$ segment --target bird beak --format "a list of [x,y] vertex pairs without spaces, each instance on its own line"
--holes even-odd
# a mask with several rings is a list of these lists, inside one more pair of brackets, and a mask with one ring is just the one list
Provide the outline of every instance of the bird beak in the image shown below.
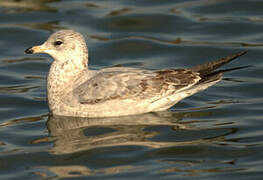
[[34,46],[27,49],[25,51],[26,54],[32,54],[39,53],[43,53],[47,50],[49,50],[42,45],[39,46]]

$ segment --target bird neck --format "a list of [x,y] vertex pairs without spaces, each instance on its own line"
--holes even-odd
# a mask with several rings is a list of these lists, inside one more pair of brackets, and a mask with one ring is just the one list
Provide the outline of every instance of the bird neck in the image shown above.
[[86,63],[82,62],[77,63],[72,60],[67,60],[69,61],[63,62],[53,61],[50,68],[48,75],[47,82],[47,88],[48,100],[50,105],[51,111],[52,109],[52,105],[56,107],[56,103],[60,102],[61,100],[62,99],[66,97],[69,92],[71,92],[74,87],[74,84],[77,80],[81,74],[83,72],[88,69],[88,65]]

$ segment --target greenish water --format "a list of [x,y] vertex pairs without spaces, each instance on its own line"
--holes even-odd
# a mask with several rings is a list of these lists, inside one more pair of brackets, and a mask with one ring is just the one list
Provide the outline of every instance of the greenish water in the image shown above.
[[[263,1],[259,0],[250,1],[244,0],[180,0],[176,1],[166,0],[60,0],[19,0],[1,0],[0,5],[0,147],[0,179],[7,179],[120,179],[228,179],[262,179],[263,159],[263,70],[263,18],[262,13]],[[250,50],[247,54],[227,67],[250,65],[254,67],[229,73],[224,76],[224,80],[209,89],[182,101],[166,112],[147,114],[127,117],[92,119],[56,117],[49,116],[46,94],[45,79],[52,59],[46,55],[24,55],[24,49],[42,43],[52,32],[64,28],[76,30],[84,34],[88,43],[90,68],[97,69],[109,66],[122,65],[155,69],[177,67],[187,67],[232,54],[245,49]]]

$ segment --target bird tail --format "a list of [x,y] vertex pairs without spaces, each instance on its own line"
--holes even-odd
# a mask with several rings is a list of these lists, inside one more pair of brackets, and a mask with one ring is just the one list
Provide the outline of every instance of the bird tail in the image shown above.
[[222,66],[247,53],[249,51],[245,50],[233,55],[228,56],[214,61],[199,65],[195,66],[189,69],[191,70],[199,73],[201,78],[202,77],[203,77],[211,75],[219,74],[225,72],[231,71],[234,70],[241,69],[249,67],[250,66],[245,66],[228,69],[216,71],[215,70]]

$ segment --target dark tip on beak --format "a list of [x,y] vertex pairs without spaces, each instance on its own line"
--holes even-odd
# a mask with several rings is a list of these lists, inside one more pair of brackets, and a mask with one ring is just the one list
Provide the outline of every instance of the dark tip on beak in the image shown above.
[[30,48],[26,49],[25,52],[27,54],[33,54],[34,51],[33,50],[31,46]]

